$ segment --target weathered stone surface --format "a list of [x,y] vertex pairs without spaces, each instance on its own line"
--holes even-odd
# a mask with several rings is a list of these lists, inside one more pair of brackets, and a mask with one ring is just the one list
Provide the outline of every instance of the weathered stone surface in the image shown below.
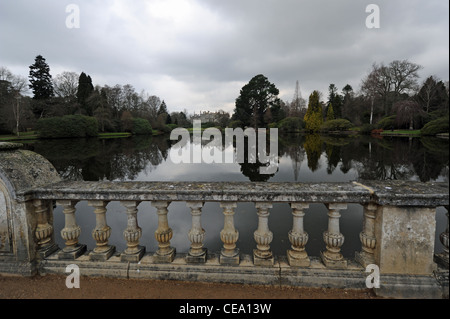
[[[51,209],[48,205],[39,214],[35,214],[35,208],[32,201],[33,197],[26,195],[34,188],[61,181],[56,169],[43,157],[33,152],[21,150],[21,144],[11,143],[0,143],[0,201],[2,206],[0,210],[0,246],[4,247],[0,249],[0,272],[11,272],[26,275],[32,275],[36,273],[36,263],[38,248],[50,248],[48,252],[54,251],[52,222],[53,218],[45,213]],[[44,247],[39,247],[39,241]]]
[[377,246],[375,252],[375,259],[380,268],[381,274],[431,275],[435,268],[435,264],[433,260],[435,231],[436,227],[435,214],[435,209],[415,207],[406,207],[380,206],[377,213],[376,222],[376,228]]
[[350,183],[269,183],[235,182],[115,182],[103,181],[97,182],[66,181],[43,187],[35,188],[32,193],[34,197],[52,199],[62,198],[69,199],[98,200],[125,200],[148,201],[158,200],[165,201],[205,201],[258,202],[285,202],[332,203],[336,202],[359,203],[369,202],[371,198],[370,192],[361,186]]

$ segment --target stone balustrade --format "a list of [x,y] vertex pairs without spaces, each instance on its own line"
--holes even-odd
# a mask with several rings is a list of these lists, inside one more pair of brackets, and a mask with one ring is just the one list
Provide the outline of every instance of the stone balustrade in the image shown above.
[[[66,266],[75,262],[82,270],[82,274],[122,277],[213,281],[318,287],[365,288],[366,266],[373,264],[379,266],[382,284],[375,290],[379,295],[394,297],[435,297],[448,296],[448,184],[404,181],[365,181],[342,183],[261,183],[239,182],[108,182],[62,181],[49,162],[40,156],[7,143],[0,150],[0,273],[9,272],[31,275],[37,273],[64,273]],[[363,205],[363,222],[360,235],[361,251],[355,252],[355,258],[344,258],[340,250],[345,244],[345,235],[341,233],[341,213],[350,203]],[[275,256],[270,248],[273,238],[268,216],[277,213],[272,207],[279,202],[289,204],[292,214],[292,226],[286,236],[291,246],[284,256]],[[190,211],[192,225],[185,238],[191,242],[187,253],[178,253],[170,242],[174,234],[168,219],[169,205],[173,202],[184,202]],[[323,249],[318,257],[307,254],[309,236],[303,222],[312,204],[324,204],[328,212],[328,226],[323,231]],[[205,242],[206,229],[201,224],[206,202],[218,202],[223,212],[220,235],[223,246],[219,252],[209,252]],[[158,224],[154,235],[158,249],[152,253],[141,240],[143,230],[139,225],[139,216],[144,213],[137,207],[143,202],[149,202],[156,210]],[[107,204],[118,201],[124,208],[127,220],[123,233],[126,249],[119,251],[108,242],[112,233],[121,231],[109,227]],[[233,221],[240,202],[253,202],[258,220],[256,230],[243,229]],[[95,215],[95,227],[89,230],[81,229],[77,222],[76,203],[86,201]],[[444,247],[443,252],[435,252],[436,208],[442,206],[447,209],[447,229],[439,236]],[[252,256],[241,254],[237,242],[241,231],[253,231],[255,246]],[[59,234],[55,234],[53,223],[53,207],[61,207],[66,222]],[[91,231],[96,246],[89,251],[79,238],[82,231]],[[57,247],[54,238],[59,235],[65,241],[65,247]]]

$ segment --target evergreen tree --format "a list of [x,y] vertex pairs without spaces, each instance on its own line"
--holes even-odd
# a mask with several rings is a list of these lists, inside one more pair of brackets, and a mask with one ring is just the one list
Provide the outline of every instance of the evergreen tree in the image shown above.
[[308,108],[306,113],[304,117],[305,125],[306,130],[311,131],[318,131],[323,122],[323,118],[322,113],[323,112],[321,104],[319,100],[319,92],[317,91],[313,91],[310,96],[309,99]]
[[77,93],[77,98],[78,102],[88,115],[92,116],[93,112],[92,108],[88,105],[87,100],[94,90],[91,77],[82,72],[79,77]]
[[[335,84],[330,84],[329,87],[328,105],[333,103],[333,109],[335,118],[340,118],[342,117],[342,113],[343,97],[339,94],[337,92],[338,90]],[[346,89],[351,89],[351,86],[347,87],[346,85]]]
[[40,100],[47,99],[54,96],[54,90],[49,66],[46,62],[45,58],[38,54],[35,59],[35,63],[29,66],[30,69],[29,74],[29,79],[30,83],[29,88],[32,89],[34,96],[33,98],[36,100]]
[[163,100],[159,107],[157,114],[157,115],[164,114],[168,114],[168,112],[166,104],[164,100]]
[[335,119],[333,107],[332,103],[330,103],[328,107],[326,119],[326,121],[334,120]]
[[273,116],[280,117],[279,110],[281,101],[278,97],[279,91],[273,83],[269,82],[267,78],[261,74],[252,78],[249,83],[242,88],[240,92],[240,96],[236,99],[235,108],[233,116],[233,120],[240,120],[244,126],[252,126],[256,128],[262,124],[267,124],[264,117],[270,108],[271,115],[265,118],[273,120]]

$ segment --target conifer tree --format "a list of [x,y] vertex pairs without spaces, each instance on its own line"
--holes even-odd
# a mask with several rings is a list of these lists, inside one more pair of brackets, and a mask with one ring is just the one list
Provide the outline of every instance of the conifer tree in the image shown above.
[[34,95],[33,99],[40,100],[47,99],[54,96],[54,90],[49,66],[46,62],[45,58],[40,55],[36,56],[34,64],[30,65],[29,78],[30,83],[29,88],[32,89]]
[[319,100],[319,92],[317,91],[313,91],[310,96],[309,99],[308,108],[306,113],[304,117],[305,125],[306,130],[311,131],[318,131],[323,122],[322,109],[322,107]]
[[326,121],[334,120],[335,119],[333,107],[332,103],[330,103],[328,107],[326,119]]
[[91,77],[82,72],[80,75],[78,83],[77,96],[78,103],[82,106],[81,107],[85,109],[88,115],[92,115],[93,111],[88,105],[87,100],[94,90]]

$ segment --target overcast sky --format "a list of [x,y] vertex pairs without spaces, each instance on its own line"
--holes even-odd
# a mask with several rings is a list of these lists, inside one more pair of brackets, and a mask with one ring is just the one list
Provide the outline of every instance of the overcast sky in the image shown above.
[[[325,98],[329,84],[334,83],[340,91],[348,82],[356,91],[374,62],[387,64],[392,61],[405,59],[424,66],[420,73],[422,81],[431,74],[445,81],[449,80],[449,0],[305,0],[46,0],[0,0],[0,65],[7,68],[16,75],[28,77],[29,68],[38,54],[44,56],[54,77],[63,71],[84,72],[91,76],[95,85],[132,84],[138,93],[143,90],[166,101],[169,111],[179,111],[186,108],[191,115],[194,111],[223,109],[232,112],[241,87],[257,74],[263,74],[280,89],[280,97],[284,100],[291,100],[298,79],[303,97],[307,99],[312,90],[321,90]],[[366,19],[371,13],[365,12],[368,4],[377,4],[380,10],[380,28],[366,28]],[[65,12],[69,4],[78,5],[80,28],[68,28],[65,21],[72,12]]]

